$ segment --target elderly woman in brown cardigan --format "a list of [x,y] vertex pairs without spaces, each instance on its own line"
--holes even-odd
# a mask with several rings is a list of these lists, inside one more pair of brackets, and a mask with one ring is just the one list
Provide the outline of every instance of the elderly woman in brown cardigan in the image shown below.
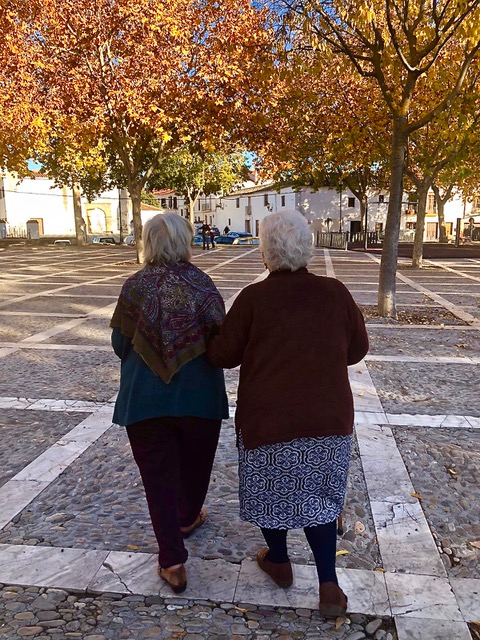
[[237,297],[218,334],[208,344],[207,355],[213,366],[231,368],[240,365],[240,378],[235,421],[238,441],[241,518],[260,527],[267,544],[257,555],[257,563],[280,587],[292,585],[293,575],[287,549],[287,531],[292,528],[303,528],[313,553],[319,578],[320,612],[325,617],[343,615],[347,608],[347,599],[338,584],[335,568],[336,546],[336,519],[343,509],[351,446],[354,412],[347,367],[360,361],[368,351],[368,340],[362,315],[346,287],[336,279],[312,275],[306,268],[312,253],[312,237],[304,217],[296,212],[275,213],[265,218],[260,229],[260,245],[264,261],[270,273],[266,279],[246,287]]

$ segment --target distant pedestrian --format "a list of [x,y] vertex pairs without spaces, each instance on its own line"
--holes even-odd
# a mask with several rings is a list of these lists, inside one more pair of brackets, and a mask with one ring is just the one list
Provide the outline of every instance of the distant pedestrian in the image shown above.
[[211,230],[210,226],[206,223],[205,223],[201,226],[200,231],[202,236],[203,242],[203,250],[207,249],[208,251],[210,248],[211,234]]
[[158,574],[178,593],[185,589],[187,578],[184,564],[188,556],[183,539],[204,523],[207,513],[203,505],[208,486],[219,435],[222,418],[228,417],[228,404],[222,370],[211,365],[205,355],[207,337],[211,331],[217,330],[224,318],[224,303],[212,280],[190,262],[193,231],[189,222],[175,213],[153,216],[143,227],[144,253],[144,267],[124,282],[111,322],[113,349],[121,361],[120,387],[115,405],[113,422],[126,427],[133,454],[142,478],[154,532],[158,543]]
[[224,231],[223,229],[223,234],[226,235],[229,233],[230,229],[228,226],[225,226]]
[[210,236],[212,247],[212,249],[215,248],[215,234],[213,230],[210,231]]
[[339,280],[314,275],[306,269],[312,250],[312,236],[304,217],[295,211],[266,216],[260,228],[260,246],[263,258],[270,273],[266,279],[243,289],[234,302],[218,334],[208,343],[207,356],[214,366],[233,368],[241,365],[235,421],[238,441],[240,518],[261,527],[267,546],[257,552],[257,563],[280,587],[292,585],[293,576],[287,548],[287,531],[292,528],[303,528],[315,559],[319,582],[319,610],[324,617],[334,617],[346,614],[347,598],[338,584],[336,572],[336,520],[343,510],[350,455],[354,412],[347,367],[361,360],[368,350],[368,340],[362,315],[346,287]]

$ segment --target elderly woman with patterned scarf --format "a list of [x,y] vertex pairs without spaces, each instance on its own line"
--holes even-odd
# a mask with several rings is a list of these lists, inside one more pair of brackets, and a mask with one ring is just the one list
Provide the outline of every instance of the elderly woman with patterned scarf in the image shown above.
[[152,523],[159,549],[158,573],[176,593],[184,592],[187,582],[184,564],[188,556],[183,540],[204,523],[207,514],[203,504],[207,491],[218,440],[222,418],[228,417],[228,406],[222,369],[211,366],[205,355],[207,338],[221,325],[225,314],[223,300],[209,276],[190,262],[193,231],[189,222],[175,214],[159,214],[147,221],[143,227],[144,267],[125,281],[111,321],[113,349],[121,361],[120,387],[113,417],[114,422],[126,427],[133,454],[142,478]]
[[267,278],[243,289],[228,313],[219,333],[209,342],[207,354],[213,365],[231,368],[241,365],[235,421],[237,430],[240,485],[240,518],[260,527],[267,546],[259,550],[256,563],[282,588],[290,587],[294,579],[287,548],[287,533],[290,528],[303,528],[315,560],[319,582],[319,612],[326,617],[344,615],[347,608],[347,598],[338,584],[335,566],[336,546],[336,518],[342,511],[345,495],[353,426],[353,402],[347,367],[361,360],[368,350],[368,340],[362,315],[346,287],[338,280],[315,275],[306,269],[312,252],[312,236],[304,217],[295,211],[266,216],[260,227],[260,248],[269,274]]

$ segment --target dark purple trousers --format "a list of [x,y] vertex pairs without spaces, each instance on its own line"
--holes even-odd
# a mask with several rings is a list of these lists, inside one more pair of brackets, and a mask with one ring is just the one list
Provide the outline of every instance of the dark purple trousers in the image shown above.
[[134,457],[139,469],[142,479],[154,532],[159,546],[159,565],[165,568],[185,562],[188,556],[179,527],[188,527],[195,521],[203,504],[208,488],[222,420],[213,420],[194,417],[161,417],[146,420],[127,426],[127,431]]

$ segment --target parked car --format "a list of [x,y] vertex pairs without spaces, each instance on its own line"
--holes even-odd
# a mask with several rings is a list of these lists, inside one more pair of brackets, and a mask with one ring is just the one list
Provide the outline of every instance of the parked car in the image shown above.
[[234,245],[259,245],[259,237],[255,237],[251,236],[253,237],[239,237],[234,239],[233,244]]
[[97,236],[92,239],[93,244],[94,243],[107,244],[111,244],[115,245],[116,243],[115,238],[111,236]]
[[135,244],[135,239],[133,235],[129,235],[124,238],[124,244],[128,245],[129,246],[134,246]]
[[197,235],[197,234],[193,236],[192,245],[195,246],[203,246],[203,238],[201,235]]
[[230,237],[236,238],[245,237],[252,237],[252,234],[245,232],[230,231],[227,235]]
[[235,239],[236,238],[228,235],[219,235],[214,238],[215,243],[221,245],[233,245]]

